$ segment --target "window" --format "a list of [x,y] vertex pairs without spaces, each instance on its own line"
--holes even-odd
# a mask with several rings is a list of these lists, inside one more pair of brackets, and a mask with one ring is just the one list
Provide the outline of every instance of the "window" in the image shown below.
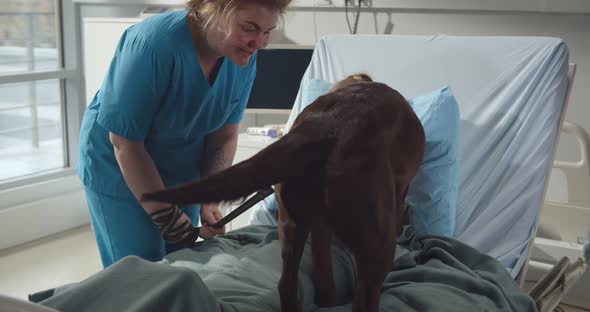
[[0,85],[1,100],[0,105],[0,181],[42,173],[46,171],[64,168],[63,137],[61,111],[62,104],[60,97],[60,81],[56,79],[44,80],[14,83]]
[[65,84],[73,75],[64,69],[62,59],[61,9],[59,0],[2,0],[0,11],[0,185],[11,181],[34,177],[68,168],[68,149],[65,116],[66,107]]
[[58,38],[56,4],[53,0],[8,0],[4,0],[0,14],[0,45],[2,49],[2,54],[0,72],[8,72],[31,71],[37,69],[55,69],[59,67],[57,46]]

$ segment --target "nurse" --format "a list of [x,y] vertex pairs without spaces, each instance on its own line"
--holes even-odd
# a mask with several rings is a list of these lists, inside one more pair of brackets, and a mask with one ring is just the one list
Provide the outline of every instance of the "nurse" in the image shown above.
[[[128,28],[121,37],[104,81],[85,112],[81,126],[78,174],[84,186],[92,224],[104,268],[127,255],[135,255],[151,261],[160,260],[167,253],[190,245],[200,236],[206,239],[225,232],[224,228],[217,229],[210,226],[222,217],[216,203],[179,207],[154,202],[139,203],[142,194],[187,182],[223,169],[231,165],[236,150],[238,125],[242,117],[256,72],[256,51],[268,44],[269,36],[290,0],[193,0],[188,2],[185,10],[158,14]],[[200,218],[202,225],[199,232],[196,227]]]

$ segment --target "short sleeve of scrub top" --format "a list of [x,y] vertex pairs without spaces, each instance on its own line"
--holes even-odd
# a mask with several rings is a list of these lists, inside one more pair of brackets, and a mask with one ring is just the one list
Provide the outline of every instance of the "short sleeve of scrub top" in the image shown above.
[[101,105],[97,117],[97,121],[102,127],[115,134],[132,141],[142,141],[147,137],[154,116],[168,87],[170,76],[170,58],[160,57],[159,52],[140,40],[127,40],[123,37],[111,65],[111,69],[101,88]]

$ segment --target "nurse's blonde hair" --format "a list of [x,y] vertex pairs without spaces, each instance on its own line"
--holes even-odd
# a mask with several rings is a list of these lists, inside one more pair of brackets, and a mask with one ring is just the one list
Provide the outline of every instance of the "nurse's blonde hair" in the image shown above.
[[242,6],[250,4],[262,6],[273,11],[277,11],[281,14],[283,14],[286,8],[292,0],[189,0],[186,4],[187,9],[192,18],[199,24],[201,29],[204,33],[210,30],[218,20],[231,20]]

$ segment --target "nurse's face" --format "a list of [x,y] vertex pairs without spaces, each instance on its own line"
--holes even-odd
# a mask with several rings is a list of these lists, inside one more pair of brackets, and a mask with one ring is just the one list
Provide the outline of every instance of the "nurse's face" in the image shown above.
[[246,66],[255,51],[268,45],[270,33],[276,26],[280,13],[262,6],[250,4],[241,7],[236,13],[234,17],[227,20],[219,27],[213,27],[209,39],[210,45],[220,54],[226,57],[239,66]]

